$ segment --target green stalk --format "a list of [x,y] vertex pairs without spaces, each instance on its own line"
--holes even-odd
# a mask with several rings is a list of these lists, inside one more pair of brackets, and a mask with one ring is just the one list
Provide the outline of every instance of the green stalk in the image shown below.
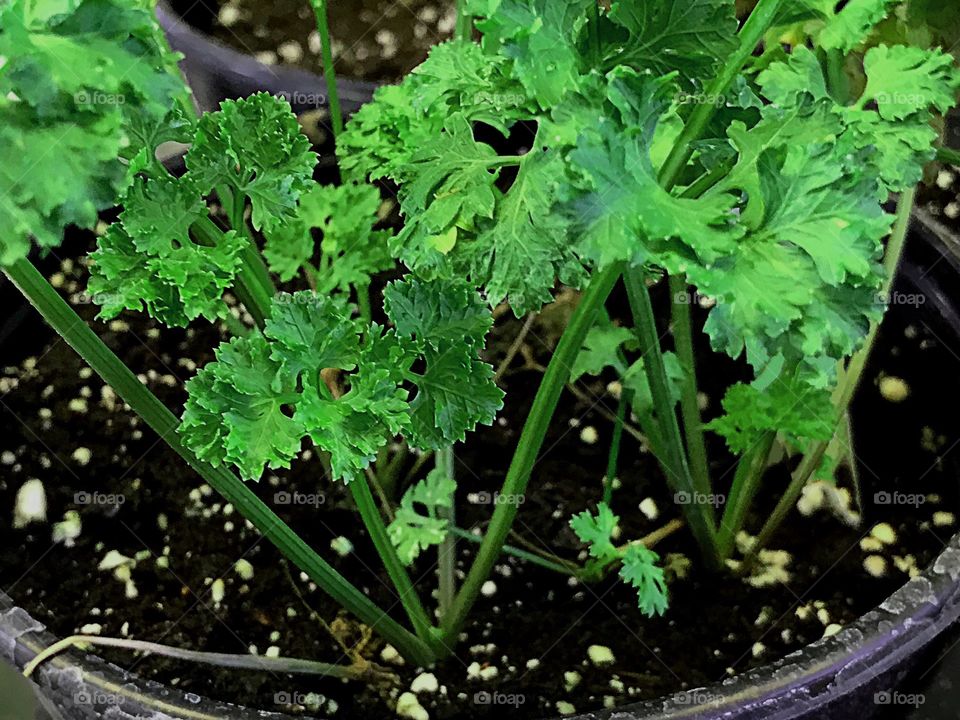
[[588,20],[589,26],[590,46],[593,64],[594,67],[598,67],[602,60],[599,30],[600,17],[599,0],[593,0]]
[[769,454],[777,434],[771,431],[766,433],[754,447],[739,460],[730,493],[725,505],[718,533],[718,546],[721,559],[726,560],[732,555],[736,536],[743,527],[747,512],[759,486]]
[[334,137],[335,142],[342,133],[344,124],[341,110],[334,66],[328,21],[327,0],[310,0],[315,15],[318,32],[321,40],[323,69],[328,95],[328,103]]
[[[624,269],[624,264],[618,263],[595,273],[591,279],[558,344],[539,387],[502,487],[502,494],[508,498],[523,496],[561,394],[570,377],[570,370],[589,329],[594,325],[599,312]],[[453,644],[479,594],[481,588],[498,558],[518,509],[515,502],[506,502],[496,505],[487,533],[465,580],[442,624],[444,637],[448,644]]]
[[408,573],[389,538],[387,531],[366,478],[353,479],[348,485],[364,524],[387,572],[398,593],[400,601],[408,615],[417,636],[424,642],[431,646],[437,655],[439,649],[436,645],[436,637],[432,630],[432,624],[421,602]]
[[608,461],[604,480],[602,502],[609,506],[612,500],[613,485],[618,472],[619,455],[621,446],[625,419],[627,410],[632,403],[632,392],[623,387],[618,404],[611,443],[608,455]]
[[47,282],[29,261],[21,260],[3,270],[51,326],[117,394],[213,488],[229,502],[289,559],[334,600],[378,632],[402,653],[418,664],[427,664],[435,658],[429,646],[392,619],[325,561],[241,481],[225,468],[215,468],[200,460],[183,445],[177,432],[179,421],[97,336]]
[[693,344],[693,338],[691,302],[682,302],[677,299],[687,294],[688,288],[686,278],[681,275],[671,275],[668,280],[671,303],[672,331],[675,340],[677,356],[685,376],[680,403],[681,415],[692,477],[695,486],[703,494],[710,494],[712,491],[706,447],[699,405],[697,376]]
[[365,328],[368,328],[372,321],[372,310],[370,298],[370,283],[356,286],[358,308],[360,316],[364,323]]
[[667,482],[675,493],[686,494],[691,501],[680,505],[685,518],[709,568],[719,568],[719,555],[717,547],[715,523],[711,506],[706,502],[709,491],[705,492],[696,486],[687,462],[673,401],[671,397],[650,295],[639,269],[629,268],[624,275],[629,301],[643,352],[644,364],[661,433],[665,446],[666,456],[661,461],[666,471]]
[[[448,533],[438,548],[438,561],[439,583],[438,589],[439,613],[441,620],[446,616],[453,602],[456,592],[456,539],[452,533]],[[455,481],[455,462],[454,451],[452,447],[439,449],[436,453],[435,462],[437,470],[443,473],[450,479]],[[437,511],[439,517],[446,520],[450,528],[456,525],[455,507],[452,503],[450,507],[439,507]]]
[[[810,478],[820,465],[831,441],[818,441],[812,445],[793,474],[789,485],[760,531],[752,548],[744,562],[744,568],[752,563],[760,549],[764,547],[782,524],[797,501]],[[898,201],[896,221],[886,248],[883,262],[886,276],[881,291],[884,297],[888,297],[902,259],[917,189],[912,188],[903,193]],[[854,354],[835,391],[833,397],[838,423],[844,418],[858,386],[877,337],[880,324],[875,322],[871,326],[863,346]]]
[[257,247],[253,236],[245,219],[245,206],[246,198],[241,191],[235,189],[231,209],[231,228],[248,239],[243,251],[243,261],[259,284],[262,293],[268,295],[271,299],[276,295],[277,291],[262,255]]
[[[724,95],[735,78],[763,38],[766,31],[772,23],[781,5],[784,0],[759,0],[739,33],[740,42],[738,48],[728,59],[720,73],[709,86],[705,94],[712,97],[719,97]],[[676,185],[693,152],[692,145],[701,135],[717,110],[718,103],[701,103],[696,106],[668,157],[660,171],[660,182],[668,191]]]
[[960,151],[944,147],[938,147],[936,151],[936,156],[937,160],[943,163],[947,163],[960,166]]
[[473,32],[473,19],[466,9],[466,4],[467,0],[457,0],[456,9],[457,15],[454,38],[461,41],[471,41]]
[[[579,577],[581,573],[581,569],[573,564],[566,564],[552,561],[530,552],[505,543],[502,548],[502,554],[510,555],[552,571],[562,574]],[[451,526],[448,531],[453,535],[477,544],[483,543],[483,538],[456,526]]]

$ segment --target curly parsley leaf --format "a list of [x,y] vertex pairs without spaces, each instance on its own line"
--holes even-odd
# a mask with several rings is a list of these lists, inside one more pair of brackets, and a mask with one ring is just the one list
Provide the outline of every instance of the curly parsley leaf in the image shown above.
[[175,69],[176,56],[170,53],[148,7],[105,0],[84,0],[72,4],[38,3],[14,0],[0,7],[0,102],[0,221],[5,229],[0,245],[0,264],[10,264],[28,255],[31,235],[43,250],[59,245],[65,225],[94,226],[98,212],[115,204],[116,197],[126,184],[123,165],[119,162],[127,142],[124,124],[137,116],[161,118],[174,103],[185,97],[185,88]]
[[[373,185],[346,183],[341,185],[316,185],[300,197],[296,219],[265,232],[264,255],[271,269],[284,281],[290,281],[303,267],[309,267],[315,277],[317,293],[326,294],[338,290],[348,293],[351,288],[369,286],[372,276],[393,266],[388,247],[389,232],[372,230],[378,220],[378,212],[381,202],[379,191]],[[317,253],[313,234],[315,230],[321,233],[318,268],[310,263]]]
[[813,387],[796,377],[785,375],[776,379],[765,388],[739,383],[729,388],[722,402],[725,414],[704,426],[724,437],[731,452],[743,454],[760,442],[766,432],[780,432],[790,444],[797,445],[802,441],[831,439],[836,425],[836,414],[829,389]]
[[593,0],[475,0],[468,3],[466,10],[476,17],[476,26],[483,34],[483,46],[491,53],[498,53],[513,60],[515,76],[542,108],[548,108],[560,100],[567,91],[576,85],[581,72],[582,54],[578,47],[580,35],[586,23],[586,13]]
[[479,423],[490,424],[502,406],[503,393],[493,382],[494,369],[479,358],[479,351],[492,322],[489,308],[468,284],[443,281],[424,282],[410,280],[388,284],[384,292],[384,309],[395,325],[400,336],[410,339],[424,363],[423,372],[412,373],[412,379],[418,390],[410,405],[412,421],[407,436],[416,447],[434,449],[465,439],[465,433]]
[[[571,202],[570,211],[576,219],[575,226],[581,236],[582,253],[600,266],[619,261],[637,264],[648,262],[676,265],[675,256],[692,254],[707,263],[736,247],[738,231],[731,221],[732,198],[722,193],[695,200],[675,197],[661,187],[651,157],[656,128],[661,116],[668,111],[675,88],[672,76],[660,78],[639,74],[627,68],[620,68],[607,75],[609,115],[596,131],[584,131],[576,148],[569,155],[572,165],[581,175],[583,192]],[[675,239],[683,243],[678,249]]]
[[571,528],[580,540],[587,545],[589,554],[594,558],[602,562],[612,561],[620,558],[620,552],[612,542],[612,536],[620,519],[605,502],[600,502],[597,508],[597,514],[593,515],[587,510],[573,516],[569,523]]
[[140,310],[145,308],[152,316],[169,326],[182,327],[200,316],[215,321],[227,312],[221,296],[233,283],[240,266],[245,240],[233,231],[199,238],[190,228],[207,214],[206,202],[189,175],[179,178],[166,175],[148,180],[138,176],[125,196],[125,209],[109,232],[98,241],[98,249],[90,255],[93,261],[88,290],[101,307],[99,317],[106,319],[115,317],[124,309]]
[[453,506],[453,500],[457,483],[441,471],[434,469],[423,479],[414,484],[404,493],[394,519],[387,529],[389,536],[402,562],[408,566],[425,550],[432,546],[441,544],[447,535],[449,522],[438,516],[438,508],[449,508]]
[[833,9],[829,8],[831,15],[817,37],[819,45],[826,49],[838,49],[848,53],[866,39],[873,27],[886,18],[890,7],[894,4],[894,0],[850,0],[840,11],[833,14]]
[[196,137],[185,159],[189,172],[202,185],[208,188],[227,188],[236,190],[250,198],[252,205],[252,224],[256,229],[271,228],[295,217],[299,196],[313,186],[312,174],[317,159],[286,100],[266,93],[259,93],[242,100],[222,102],[219,112],[205,114],[198,123]]
[[611,35],[605,50],[606,67],[626,65],[638,70],[649,70],[658,76],[678,71],[688,87],[713,75],[714,71],[736,48],[737,22],[734,3],[729,0],[666,0],[662,2],[635,2],[631,0],[621,0],[612,4],[608,17],[622,32]]
[[588,332],[571,370],[571,381],[575,381],[584,375],[600,376],[607,367],[612,367],[620,377],[625,375],[629,368],[622,358],[623,350],[636,350],[639,344],[635,333],[632,329],[614,325],[607,314],[602,312],[600,318]]
[[664,614],[668,606],[669,599],[663,568],[657,565],[660,559],[658,554],[640,544],[632,544],[627,549],[623,557],[619,577],[637,590],[638,606],[647,617]]

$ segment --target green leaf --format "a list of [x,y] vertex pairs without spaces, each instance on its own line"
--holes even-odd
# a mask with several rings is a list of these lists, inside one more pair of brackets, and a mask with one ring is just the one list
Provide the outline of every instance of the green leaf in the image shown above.
[[712,77],[717,67],[733,53],[737,46],[736,36],[738,25],[733,0],[663,0],[659,2],[638,2],[634,0],[620,0],[611,5],[609,18],[626,32],[626,38],[616,36],[605,50],[606,68],[624,64],[640,71],[648,70],[659,76],[678,70],[686,86]]
[[492,3],[482,1],[468,3],[467,11],[476,17],[476,26],[483,34],[483,46],[488,52],[501,54],[513,60],[515,76],[542,108],[547,109],[559,101],[568,90],[576,86],[581,72],[582,55],[578,47],[579,38],[587,18],[587,12],[593,0],[502,0]]
[[826,49],[838,49],[847,54],[865,40],[874,26],[887,17],[889,7],[894,4],[894,0],[851,0],[841,10],[829,19],[819,35],[818,40],[820,46]]
[[145,309],[154,317],[169,326],[182,327],[200,316],[214,321],[228,312],[222,300],[223,293],[232,286],[240,266],[244,239],[232,231],[217,235],[215,242],[202,244],[191,235],[191,226],[206,215],[207,209],[199,190],[189,175],[177,179],[165,174],[152,180],[137,177],[124,198],[125,209],[120,216],[120,223],[98,241],[98,248],[91,256],[92,261],[89,291],[102,306],[98,317],[106,319],[115,317],[124,309]]
[[124,123],[138,117],[161,118],[186,92],[150,7],[104,0],[83,0],[73,3],[32,3],[25,0],[11,0],[0,7],[0,57],[5,58],[0,73],[0,222],[5,229],[0,242],[0,264],[7,265],[28,255],[31,235],[43,250],[60,244],[65,225],[94,226],[99,211],[112,206],[125,184],[124,168],[118,161],[127,143]]
[[493,323],[489,308],[469,285],[461,282],[407,280],[389,284],[384,292],[384,310],[396,326],[399,335],[410,340],[424,362],[424,370],[411,376],[418,390],[410,405],[412,421],[407,436],[415,446],[426,449],[436,449],[464,439],[466,433],[479,423],[491,424],[502,405],[504,393],[493,383],[494,369],[478,357],[484,338]]
[[205,114],[199,121],[195,138],[185,160],[190,174],[204,189],[233,188],[250,198],[252,205],[252,224],[258,230],[265,227],[269,229],[295,217],[299,196],[313,186],[312,174],[317,159],[286,100],[266,93],[259,93],[242,100],[228,100],[221,103],[219,112]]
[[686,263],[685,257],[697,257],[706,264],[736,247],[739,231],[731,224],[733,199],[723,193],[695,200],[675,197],[661,187],[650,156],[658,119],[668,110],[674,86],[670,77],[656,78],[621,68],[608,74],[608,97],[620,120],[601,123],[597,132],[585,132],[569,157],[574,167],[582,173],[584,192],[571,203],[571,211],[578,219],[574,226],[581,236],[583,254],[602,267],[613,262],[626,261],[634,264],[657,262],[682,270]]
[[498,193],[494,185],[498,175],[496,153],[491,146],[475,141],[470,123],[463,114],[453,114],[445,121],[444,132],[430,141],[412,156],[407,172],[411,179],[401,186],[399,197],[406,224],[396,239],[396,245],[405,263],[415,270],[426,261],[435,263],[437,251],[442,251],[439,241],[443,234],[455,226],[468,227],[475,225],[480,218],[492,218]]
[[606,313],[601,313],[601,317],[589,331],[571,370],[571,381],[575,381],[584,375],[600,376],[607,367],[611,367],[622,377],[629,369],[620,358],[623,350],[636,350],[639,344],[635,332],[631,329],[614,325]]
[[436,469],[429,473],[427,477],[414,484],[404,493],[394,519],[387,529],[389,536],[402,562],[409,566],[425,550],[431,546],[441,544],[447,535],[449,522],[445,519],[438,517],[437,508],[449,508],[453,506],[453,499],[457,483],[441,471]]
[[725,414],[705,426],[724,437],[730,450],[737,454],[743,454],[760,442],[763,435],[771,431],[781,433],[791,445],[797,446],[802,442],[817,440],[828,440],[832,437],[836,423],[836,414],[829,389],[812,387],[803,381],[788,375],[776,379],[763,391],[752,385],[739,383],[729,388],[722,402]]
[[880,45],[869,50],[864,59],[864,67],[868,78],[866,87],[859,103],[861,108],[869,101],[876,101],[881,118],[890,122],[903,120],[914,114],[935,108],[943,114],[956,104],[956,92],[960,85],[960,73],[954,67],[954,58],[938,49],[931,51],[913,47]]
[[587,510],[573,516],[570,521],[570,527],[581,541],[588,545],[588,551],[591,556],[602,562],[612,561],[620,558],[620,554],[611,539],[618,523],[619,519],[606,503],[600,502],[597,508],[597,514],[593,515]]
[[668,606],[668,592],[662,568],[657,565],[660,559],[658,554],[639,544],[632,544],[625,552],[619,574],[622,579],[637,590],[639,608],[648,617],[664,614]]
[[493,222],[482,222],[476,237],[466,236],[458,242],[451,255],[467,264],[470,277],[475,284],[484,286],[490,304],[508,301],[517,316],[536,310],[552,300],[552,293],[558,278],[565,284],[578,285],[583,276],[582,265],[574,252],[569,233],[569,222],[559,209],[559,182],[564,172],[563,160],[557,152],[535,150],[524,157],[517,178],[500,202]]
[[[632,364],[623,375],[623,387],[633,392],[632,407],[634,412],[639,416],[654,417],[654,403],[645,368],[645,361],[642,356]],[[666,374],[669,396],[673,405],[679,402],[687,379],[683,368],[676,354],[672,352],[662,352]]]
[[296,219],[264,233],[266,238],[264,253],[271,269],[285,281],[292,279],[315,255],[314,229],[321,233],[319,272],[316,279],[318,293],[327,294],[337,290],[348,292],[353,288],[368,286],[373,276],[394,266],[388,247],[389,232],[372,230],[378,219],[378,212],[381,202],[379,191],[374,186],[346,183],[341,185],[315,185],[300,198]]
[[218,348],[215,362],[209,364],[187,383],[188,398],[180,430],[185,442],[198,456],[216,466],[227,463],[235,464],[245,479],[259,479],[265,468],[288,467],[290,459],[300,451],[304,427],[287,409],[296,396],[296,388],[291,378],[284,378],[279,372],[279,365],[272,359],[269,342],[263,336],[255,335],[248,338],[236,338]]

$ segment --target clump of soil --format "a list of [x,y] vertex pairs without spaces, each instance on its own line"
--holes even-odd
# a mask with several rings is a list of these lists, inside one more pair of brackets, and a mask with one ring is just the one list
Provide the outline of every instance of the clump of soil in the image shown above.
[[[351,2],[329,2],[329,17],[333,58],[336,72],[339,77],[389,82],[397,81],[424,60],[430,48],[452,36],[456,19],[455,3],[450,0],[406,0],[399,2],[384,0],[355,0]],[[259,0],[218,0],[207,7],[204,3],[178,1],[172,4],[190,23],[208,32],[217,40],[256,57],[266,64],[292,65],[317,72],[322,72],[321,45],[310,3],[306,0],[278,0],[272,3]]]
[[[787,573],[764,588],[702,572],[686,531],[673,532],[655,546],[669,567],[671,606],[664,618],[642,617],[632,590],[612,581],[588,585],[505,555],[473,612],[454,657],[438,665],[414,685],[431,718],[540,717],[621,705],[715,682],[798,649],[871,609],[937,555],[955,528],[957,461],[950,451],[960,439],[960,377],[954,370],[960,343],[929,308],[893,307],[853,410],[859,487],[842,473],[841,486],[860,501],[861,524],[853,528],[825,510],[792,517],[773,542]],[[338,663],[359,655],[394,672],[396,682],[376,687],[338,681],[250,672],[230,672],[104,650],[105,657],[140,674],[202,695],[276,711],[305,711],[331,718],[390,717],[398,698],[425,670],[396,664],[388,647],[354,622],[275,551],[122,404],[64,343],[49,336],[32,346],[38,326],[33,319],[2,347],[0,395],[0,586],[61,637],[83,629],[205,651],[274,653]],[[600,498],[615,403],[604,377],[565,394],[534,472],[511,543],[581,561],[584,552],[566,524],[572,514],[594,505]],[[373,600],[402,620],[395,595],[341,485],[326,481],[316,455],[307,449],[291,471],[265,477],[255,488],[261,497]],[[482,530],[492,510],[483,500],[499,488],[551,348],[576,297],[567,291],[535,321],[501,376],[508,402],[495,426],[474,432],[458,450],[458,525]],[[183,383],[210,358],[223,330],[203,324],[185,331],[162,330],[144,316],[132,314],[96,329],[167,405],[179,411],[185,398]],[[652,457],[627,433],[614,503],[625,540],[656,532],[681,515]],[[44,482],[48,520],[14,529],[10,519],[18,489],[31,478]],[[720,389],[743,369],[700,348],[708,418],[719,412]],[[87,320],[96,313],[83,294],[85,270],[69,260],[52,279]],[[486,358],[498,366],[522,331],[524,320],[500,311]],[[755,531],[787,481],[786,468],[771,469],[749,527]],[[435,553],[425,553],[412,571],[422,598],[434,607]],[[725,493],[732,476],[730,461],[719,442],[710,447],[718,493]],[[83,529],[70,543],[53,541],[51,524],[78,511]],[[135,560],[127,581],[97,567],[112,550]],[[610,649],[612,661],[599,666],[588,659],[592,645]],[[476,545],[459,543],[459,569],[468,569]],[[895,492],[923,499],[911,505],[889,502]],[[346,537],[354,549],[342,557],[330,548]],[[513,699],[510,708],[488,702],[487,692]],[[409,458],[410,482],[426,471]],[[609,307],[616,317],[626,303],[614,297]],[[282,495],[313,499],[284,505]],[[253,577],[236,566],[241,559],[251,564]]]

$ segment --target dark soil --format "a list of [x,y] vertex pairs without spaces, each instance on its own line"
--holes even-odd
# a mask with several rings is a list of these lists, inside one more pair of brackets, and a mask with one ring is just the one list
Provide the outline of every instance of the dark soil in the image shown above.
[[[335,69],[339,77],[389,82],[397,81],[424,60],[430,47],[452,37],[455,21],[455,3],[451,0],[405,0],[398,2],[383,0],[352,0],[348,2],[335,0],[329,3],[330,28]],[[171,4],[193,25],[209,33],[218,41],[255,56],[267,64],[293,65],[317,72],[322,70],[321,48],[310,3],[306,0],[277,0],[271,3],[260,0],[215,0],[208,4],[182,0],[174,0]]]
[[[956,529],[945,515],[934,525],[934,512],[957,512],[957,457],[951,451],[960,440],[960,375],[956,371],[960,339],[941,322],[934,306],[892,308],[855,406],[856,447],[864,515],[861,527],[849,528],[825,510],[804,518],[795,512],[772,545],[792,555],[788,581],[757,589],[729,576],[702,573],[686,532],[675,532],[655,547],[676,568],[681,555],[693,561],[688,576],[670,582],[671,608],[662,620],[640,615],[633,592],[614,581],[585,586],[525,562],[504,558],[493,576],[496,593],[480,598],[455,657],[433,669],[442,689],[419,697],[431,718],[538,717],[557,714],[559,700],[582,711],[649,698],[709,683],[765,663],[821,637],[829,625],[848,623],[880,602],[909,577],[893,560],[910,556],[923,569]],[[363,643],[362,632],[319,590],[303,580],[156,437],[119,404],[64,343],[51,340],[33,315],[2,347],[0,403],[0,586],[61,637],[96,622],[103,633],[210,651],[243,653],[275,646],[286,656],[341,662],[344,656],[318,617],[366,657],[381,663],[382,644],[375,638]],[[567,526],[569,517],[599,500],[615,402],[599,380],[563,397],[518,519],[514,541],[576,560],[582,550]],[[383,663],[399,675],[396,686],[376,689],[338,681],[217,670],[105,650],[106,658],[139,674],[212,697],[277,711],[323,699],[315,715],[356,718],[392,716],[392,701],[421,671]],[[397,602],[341,486],[326,482],[315,456],[256,486],[261,497],[383,608]],[[496,425],[476,431],[458,451],[459,525],[481,529],[492,509],[476,502],[476,493],[498,490],[551,347],[575,298],[567,292],[534,323],[521,352],[501,378],[509,400]],[[104,338],[171,408],[180,408],[193,366],[209,361],[221,331],[211,326],[162,332],[141,316],[130,315],[122,322],[95,325]],[[680,515],[655,463],[628,434],[614,503],[626,539],[642,537]],[[9,523],[17,489],[30,477],[44,480],[50,523],[79,510],[83,528],[73,547],[52,544],[50,524],[38,522],[16,531]],[[719,388],[743,371],[732,362],[700,353],[709,417],[719,410]],[[128,556],[149,551],[132,572],[138,595],[128,600],[124,583],[96,567],[111,549]],[[503,312],[491,337],[488,361],[499,364],[523,323]],[[95,313],[81,294],[86,272],[70,264],[54,279],[87,319]],[[750,529],[755,530],[787,479],[784,467],[771,470]],[[879,522],[888,522],[898,535],[895,544],[867,553],[858,543]],[[911,388],[907,399],[897,404],[881,398],[876,384],[882,374],[900,376]],[[413,571],[422,597],[433,606],[434,553],[426,553]],[[323,495],[320,506],[277,506],[278,490]],[[920,506],[878,504],[875,493],[897,491],[924,496]],[[733,476],[721,444],[711,447],[720,493]],[[510,693],[524,700],[519,706],[477,704],[476,692]],[[587,662],[587,648],[595,644],[609,647],[617,660],[603,669]],[[344,535],[356,545],[354,553],[342,559],[329,549],[332,538]],[[123,504],[83,504],[82,492],[122,496]],[[886,574],[874,578],[863,569],[868,554],[886,559]],[[494,679],[467,680],[473,663],[498,669]],[[254,565],[255,578],[245,583],[233,569],[240,557]],[[648,496],[655,500],[661,516],[650,521],[637,507]],[[223,602],[214,603],[210,585],[219,578],[226,582]],[[467,567],[476,546],[460,542],[461,567]],[[620,313],[622,299],[614,298],[610,310]]]

